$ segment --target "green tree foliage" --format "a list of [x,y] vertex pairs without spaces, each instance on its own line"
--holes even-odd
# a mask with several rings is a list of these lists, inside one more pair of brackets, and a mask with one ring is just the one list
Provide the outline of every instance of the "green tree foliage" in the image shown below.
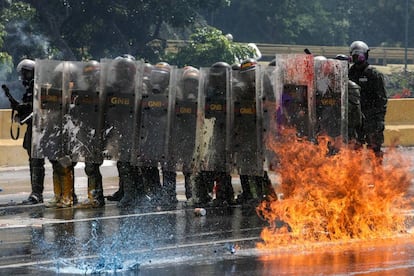
[[[414,38],[414,28],[411,27],[414,13],[414,1],[408,1],[408,10],[405,5],[406,1],[390,0],[368,0],[364,1],[350,0],[346,1],[332,0],[316,0],[312,1],[302,0],[241,0],[232,2],[230,6],[222,9],[215,13],[204,13],[209,23],[227,33],[232,33],[236,40],[246,42],[251,41],[264,43],[287,44],[322,45],[344,46],[349,44],[354,40],[364,40],[371,46],[389,45],[394,46],[401,45],[404,39],[405,13],[407,9],[410,16],[409,38]],[[409,47],[414,47],[414,39],[409,39]]]
[[62,50],[62,56],[66,59],[84,59],[106,57],[113,57],[127,53],[137,57],[143,57],[152,61],[159,59],[168,36],[163,36],[162,31],[165,25],[175,28],[182,28],[194,25],[197,21],[198,11],[206,9],[216,9],[228,4],[227,1],[219,0],[208,1],[200,0],[184,0],[170,1],[148,0],[144,1],[128,0],[105,0],[83,1],[67,0],[46,2],[35,0],[27,0],[37,11],[41,23],[50,35],[52,43]]
[[29,4],[18,1],[14,2],[10,0],[10,5],[2,9],[0,20],[5,23],[5,31],[7,35],[4,40],[3,49],[8,53],[14,57],[16,62],[23,58],[35,58],[44,57],[47,51],[48,43],[46,37],[41,34],[37,25],[36,10],[31,6]]
[[[344,46],[357,39],[364,40],[372,47],[381,45],[401,46],[404,42],[405,13],[414,14],[414,1],[409,1],[408,9],[404,1],[390,0],[343,1],[335,0],[280,0],[276,1],[270,0],[178,0],[170,1],[148,0],[143,1],[129,0],[92,0],[88,1],[68,0],[41,1],[36,0],[0,0],[2,31],[6,32],[2,49],[12,55],[14,60],[25,56],[67,59],[99,59],[103,57],[113,57],[127,53],[154,62],[162,58],[166,39],[187,39],[196,27],[209,25],[227,33],[232,33],[236,42],[253,42],[282,44],[333,45]],[[411,17],[408,37],[414,37],[414,28],[411,28],[412,16]],[[409,47],[414,47],[414,39],[409,39]]]
[[323,0],[310,1],[304,0],[283,0],[279,1],[265,0],[232,1],[231,5],[217,13],[212,20],[212,24],[227,32],[231,32],[237,41],[252,41],[265,43],[333,45],[337,37],[336,30],[336,26],[340,27],[342,18],[333,17],[331,13],[327,9]]
[[[8,45],[7,40],[7,36],[9,32],[7,28],[9,22],[14,18],[20,14],[25,14],[27,11],[27,6],[23,5],[19,2],[11,6],[11,9],[2,9],[0,13],[0,46],[1,50],[0,55],[0,78],[3,80],[7,79],[8,74],[9,74],[13,71],[14,65],[13,67],[12,57],[9,50],[5,45]],[[3,8],[4,6],[10,7],[7,2],[2,1],[0,4]]]
[[199,28],[191,35],[189,40],[184,47],[180,48],[177,54],[173,54],[164,58],[170,63],[178,66],[182,66],[190,65],[198,67],[207,67],[218,61],[223,61],[232,64],[240,61],[248,57],[251,57],[255,54],[253,49],[247,46],[247,44],[235,43],[228,39],[220,30],[210,27],[203,28]]

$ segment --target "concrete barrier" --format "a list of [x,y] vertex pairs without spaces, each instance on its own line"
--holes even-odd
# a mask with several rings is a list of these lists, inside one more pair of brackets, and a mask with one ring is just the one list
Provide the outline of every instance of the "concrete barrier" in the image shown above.
[[385,140],[384,145],[387,146],[395,145],[406,146],[414,146],[414,99],[410,98],[404,99],[391,99],[388,101],[387,112],[385,120]]
[[0,112],[0,166],[17,166],[28,165],[28,156],[26,151],[22,148],[24,134],[26,130],[26,125],[21,126],[16,123],[13,124],[13,131],[16,135],[17,128],[20,127],[20,134],[18,140],[13,140],[10,135],[11,117],[12,112],[11,109],[1,109]]
[[[410,99],[391,99],[388,101],[388,105],[386,117],[385,136],[385,146],[397,145],[404,146],[414,146],[414,99],[408,98]],[[28,157],[26,151],[22,148],[23,138],[25,131],[25,126],[20,126],[20,137],[17,141],[10,138],[10,123],[11,109],[0,109],[0,166],[17,166],[28,165]]]

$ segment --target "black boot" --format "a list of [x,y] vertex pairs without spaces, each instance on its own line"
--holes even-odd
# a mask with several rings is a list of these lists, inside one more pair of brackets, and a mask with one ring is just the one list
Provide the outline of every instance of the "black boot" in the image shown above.
[[[43,196],[44,184],[45,170],[43,165],[45,160],[41,159],[36,160],[32,159],[30,163],[31,185],[32,191],[28,198],[22,202],[22,204],[29,205],[43,203]],[[39,165],[37,166],[34,165]]]
[[75,187],[75,167],[77,163],[78,162],[73,162],[72,165],[71,169],[72,171],[72,183],[73,191],[72,195],[73,201],[73,205],[79,204],[78,203],[78,198],[76,194]]
[[137,196],[137,192],[135,182],[133,178],[133,172],[132,167],[129,163],[123,162],[121,163],[123,163],[119,168],[119,174],[120,180],[123,184],[124,194],[122,198],[118,203],[117,206],[123,208],[134,207],[136,203]]
[[277,196],[276,192],[273,187],[270,179],[267,172],[265,170],[263,178],[263,197],[268,200],[277,200]]
[[136,205],[136,198],[137,198],[134,180],[130,178],[131,179],[125,179],[124,182],[124,195],[120,201],[117,204],[118,207],[126,208],[133,207]]
[[163,171],[163,198],[162,203],[168,205],[173,205],[177,203],[178,203],[176,191],[176,172],[172,171]]
[[136,205],[139,206],[144,206],[148,205],[149,200],[146,194],[146,192],[143,177],[141,170],[139,167],[133,166],[132,169],[133,179],[135,188],[136,198]]
[[217,174],[216,181],[217,188],[216,193],[216,198],[213,203],[214,206],[226,206],[234,204],[234,191],[231,182],[231,176],[221,172]]
[[152,166],[148,166],[146,167],[142,167],[141,169],[144,185],[146,192],[147,198],[150,202],[150,204],[155,206],[159,204],[162,197],[162,189],[159,172],[158,167]]
[[250,201],[253,197],[250,187],[249,178],[247,175],[240,175],[240,180],[242,191],[242,192],[237,198],[237,203],[242,204],[244,204]]
[[96,208],[103,207],[105,204],[103,193],[102,176],[99,169],[100,164],[86,163],[85,166],[85,171],[88,177],[88,199],[82,203],[79,207],[84,208]]
[[192,188],[191,177],[191,173],[182,173],[184,174],[185,188],[185,193],[186,199],[190,199],[192,196]]
[[121,200],[124,194],[124,191],[123,186],[124,186],[121,180],[121,178],[119,182],[119,187],[118,191],[117,191],[113,194],[106,197],[108,199],[106,200],[113,201],[117,201]]
[[[120,201],[122,198],[124,194],[124,185],[123,180],[124,178],[119,175],[119,187],[118,191],[117,191],[113,194],[106,197],[108,201]],[[117,162],[118,173],[120,170],[120,166],[121,162]],[[121,169],[122,171],[122,168]]]
[[210,172],[203,171],[198,173],[195,177],[194,184],[192,188],[194,201],[197,205],[198,204],[204,205],[209,203],[212,199],[209,195],[209,191],[211,191],[211,193],[214,186],[214,173]]

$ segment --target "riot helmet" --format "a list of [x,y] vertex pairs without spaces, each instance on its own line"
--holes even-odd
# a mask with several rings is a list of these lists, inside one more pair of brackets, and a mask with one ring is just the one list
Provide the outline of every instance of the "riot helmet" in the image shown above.
[[245,72],[253,70],[255,70],[257,65],[257,61],[256,60],[252,58],[248,58],[248,59],[243,60],[240,66],[240,70],[241,72]]
[[161,93],[167,89],[169,84],[170,75],[171,67],[168,63],[164,62],[158,62],[154,67],[151,72],[150,77],[150,81],[152,88],[152,92],[156,94]]
[[351,43],[350,48],[350,54],[352,58],[352,62],[354,63],[361,64],[367,61],[368,57],[368,53],[370,49],[366,43],[362,41],[355,41]]
[[148,93],[148,91],[151,87],[150,79],[151,75],[151,73],[154,67],[151,63],[145,62],[143,66],[143,74],[142,78],[143,86],[143,95],[147,95]]
[[120,57],[116,57],[111,63],[111,73],[108,78],[109,82],[109,85],[115,88],[125,90],[131,89],[134,86],[135,82],[136,69],[136,65],[134,60],[130,58]]
[[65,86],[67,86],[70,88],[74,88],[74,87],[77,82],[79,74],[77,66],[72,62],[68,61],[61,61],[55,68],[53,72],[52,85],[57,88],[61,88]]
[[240,71],[241,66],[240,63],[233,63],[231,67],[233,71]]
[[194,70],[192,69],[198,70],[198,69],[190,65],[187,65],[183,67],[183,72],[189,70]]
[[210,67],[209,76],[209,82],[211,86],[218,88],[222,88],[226,87],[227,77],[227,73],[231,71],[231,67],[228,63],[224,62],[216,62]]
[[215,63],[210,67],[209,76],[209,80],[208,85],[216,91],[215,93],[222,94],[226,91],[227,83],[227,78],[228,74],[231,70],[231,66],[226,62],[222,61],[220,61]]
[[123,54],[122,57],[125,58],[132,60],[136,61],[134,60],[136,60],[135,57],[129,54]]
[[335,57],[335,59],[343,61],[349,61],[347,62],[351,61],[351,57],[344,54],[337,54]]
[[182,78],[184,94],[186,95],[187,99],[196,99],[198,90],[198,87],[200,74],[198,69],[190,66],[188,66],[184,68]]
[[88,88],[93,88],[98,86],[99,84],[100,70],[100,64],[99,62],[95,60],[91,60],[86,63],[83,68],[83,76],[86,84]]
[[255,81],[255,73],[257,65],[257,61],[256,60],[252,58],[249,58],[241,62],[240,69],[240,75],[243,81],[250,83]]
[[20,75],[20,77],[22,81],[25,86],[29,83],[34,79],[34,75],[35,61],[34,61],[30,59],[24,59],[20,61],[16,68],[17,71]]
[[220,61],[221,62],[217,62],[212,65],[210,71],[210,75],[224,75],[222,74],[226,72],[226,70],[231,69],[231,67],[228,63]]
[[149,79],[150,76],[152,71],[154,68],[154,66],[150,63],[146,62],[144,65],[143,73],[143,77]]

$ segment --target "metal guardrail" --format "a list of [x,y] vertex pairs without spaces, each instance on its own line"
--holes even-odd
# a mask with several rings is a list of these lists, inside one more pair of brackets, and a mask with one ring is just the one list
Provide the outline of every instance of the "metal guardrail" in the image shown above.
[[[261,52],[264,60],[272,60],[276,54],[299,53],[304,53],[304,49],[307,48],[315,55],[322,55],[328,57],[334,57],[338,54],[349,54],[349,47],[345,46],[325,46],[303,45],[268,44],[256,43],[257,46]],[[372,47],[369,54],[371,63],[376,64],[386,65],[389,63],[404,64],[405,60],[405,48],[399,47]],[[167,45],[166,52],[177,52],[179,48],[185,46],[186,41],[180,40],[167,40]],[[414,48],[407,48],[407,63],[414,63]]]

